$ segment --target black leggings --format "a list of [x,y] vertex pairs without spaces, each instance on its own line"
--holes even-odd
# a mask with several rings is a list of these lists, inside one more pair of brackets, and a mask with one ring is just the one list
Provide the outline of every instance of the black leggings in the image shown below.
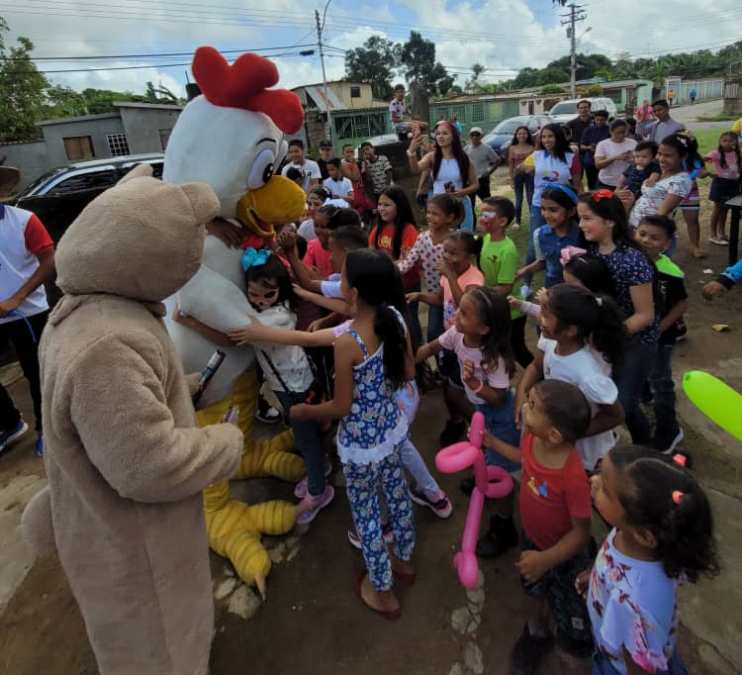
[[512,320],[511,325],[511,346],[516,360],[519,364],[524,369],[532,362],[534,358],[525,343],[525,330],[527,318],[525,315]]
[[[38,356],[38,342],[45,326],[48,315],[48,310],[38,314],[27,317],[28,325],[25,320],[20,319],[0,324],[0,339],[12,343],[24,374],[29,383],[36,422],[36,430],[41,432],[41,403],[40,380]],[[17,425],[20,418],[20,414],[5,388],[0,384],[0,430],[5,431],[11,430]]]

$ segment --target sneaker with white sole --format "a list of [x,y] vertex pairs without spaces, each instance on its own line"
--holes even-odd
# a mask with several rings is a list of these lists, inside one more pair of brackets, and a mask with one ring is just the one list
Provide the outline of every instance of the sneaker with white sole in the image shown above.
[[[347,530],[347,537],[350,544],[356,549],[361,550],[361,542],[356,529],[353,527]],[[382,525],[383,540],[388,545],[392,544],[394,540],[393,530],[389,522]]]
[[[294,495],[296,498],[303,499],[308,493],[308,476],[306,476],[298,482],[295,487],[294,491]],[[324,472],[325,478],[328,478],[332,472],[332,466],[330,463],[326,463]]]
[[334,488],[328,484],[322,494],[317,496],[306,495],[297,506],[297,524],[304,525],[310,523],[316,517],[320,510],[328,505],[333,501],[335,494]]
[[277,424],[282,418],[282,413],[272,406],[269,406],[263,410],[258,410],[255,415],[255,418],[262,423],[270,425]]
[[413,502],[420,505],[425,506],[432,510],[435,515],[442,519],[446,519],[451,516],[453,509],[451,502],[444,492],[440,491],[437,499],[430,499],[422,492],[416,491],[410,488],[409,493]]
[[28,424],[22,419],[20,419],[14,428],[0,433],[0,453],[4,452],[8,447],[10,445],[24,435],[28,430]]

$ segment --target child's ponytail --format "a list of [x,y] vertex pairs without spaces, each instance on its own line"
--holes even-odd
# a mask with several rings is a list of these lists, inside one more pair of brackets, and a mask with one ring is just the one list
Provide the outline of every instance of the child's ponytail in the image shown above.
[[609,456],[625,485],[617,494],[625,511],[628,523],[633,527],[646,530],[654,539],[657,558],[670,578],[685,577],[693,583],[702,575],[715,576],[720,570],[713,533],[713,516],[708,498],[692,474],[666,456],[638,446],[624,446],[612,449]]
[[560,327],[574,326],[577,330],[577,337],[601,353],[607,362],[615,366],[619,364],[623,356],[626,335],[622,312],[610,296],[602,294],[594,294],[583,288],[563,283],[552,287],[548,292],[548,308],[554,314]]
[[357,290],[359,298],[376,310],[374,325],[374,331],[383,344],[385,376],[396,389],[405,383],[405,361],[407,346],[404,315],[397,307],[404,297],[402,281],[398,269],[389,256],[381,251],[367,248],[350,251],[346,257],[346,276],[350,287]]
[[406,336],[402,318],[393,306],[383,303],[376,308],[376,314],[374,324],[374,331],[383,343],[384,352],[383,356],[384,360],[385,378],[391,382],[395,389],[401,388],[405,381]]

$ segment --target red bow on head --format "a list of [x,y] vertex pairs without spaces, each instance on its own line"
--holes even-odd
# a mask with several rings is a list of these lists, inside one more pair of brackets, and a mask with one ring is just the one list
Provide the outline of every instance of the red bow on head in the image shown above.
[[299,96],[285,89],[267,89],[276,84],[279,78],[278,71],[274,63],[256,54],[242,54],[230,65],[222,55],[212,47],[207,46],[196,49],[192,65],[192,72],[201,90],[208,101],[216,106],[240,108],[266,114],[285,133],[295,133],[302,127],[304,114]]
[[598,202],[602,201],[602,200],[607,198],[609,199],[613,197],[614,195],[613,191],[606,189],[600,189],[593,192],[592,197],[593,201]]

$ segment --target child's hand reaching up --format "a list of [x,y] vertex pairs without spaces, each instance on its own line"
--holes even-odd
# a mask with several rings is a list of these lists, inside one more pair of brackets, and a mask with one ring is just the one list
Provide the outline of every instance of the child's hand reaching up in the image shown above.
[[290,230],[287,229],[280,233],[278,237],[278,243],[287,255],[296,254],[296,234]]
[[541,287],[537,292],[535,296],[535,299],[538,304],[543,306],[547,303],[548,299],[548,291],[545,287]]
[[529,550],[522,553],[519,559],[515,564],[521,576],[529,583],[536,583],[550,568],[543,552],[535,550]]

